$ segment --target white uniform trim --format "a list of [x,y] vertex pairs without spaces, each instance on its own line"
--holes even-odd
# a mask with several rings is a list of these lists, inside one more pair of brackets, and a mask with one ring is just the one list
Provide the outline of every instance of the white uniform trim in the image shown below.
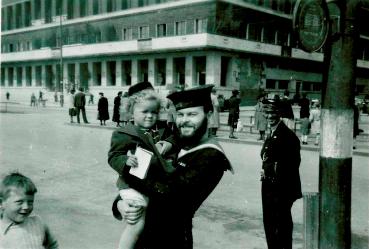
[[191,153],[197,150],[199,150],[205,148],[213,148],[223,153],[224,155],[224,152],[222,148],[218,145],[209,143],[205,143],[195,147],[189,150],[187,150],[181,149],[181,150],[178,155],[178,158],[180,158],[187,154]]

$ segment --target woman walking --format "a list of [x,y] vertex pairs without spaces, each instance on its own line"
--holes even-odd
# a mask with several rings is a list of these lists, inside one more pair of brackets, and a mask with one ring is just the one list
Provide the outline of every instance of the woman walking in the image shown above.
[[319,145],[320,137],[320,119],[321,113],[320,106],[319,102],[315,102],[313,105],[313,109],[311,110],[309,120],[311,124],[311,134],[315,135],[315,143],[314,143],[316,146]]
[[300,113],[301,127],[300,125],[301,138],[302,144],[306,145],[308,144],[307,141],[309,132],[309,128],[310,120],[309,122],[310,112],[310,102],[308,98],[306,93],[303,93],[302,98],[299,103],[300,107]]
[[212,111],[208,121],[209,137],[216,137],[217,135],[217,131],[220,125],[220,114],[219,116],[220,109],[219,102],[216,93],[216,89],[213,88],[211,91],[211,99],[213,107],[213,111]]
[[124,125],[125,125],[129,122],[131,118],[130,109],[130,105],[131,107],[128,95],[128,92],[125,92],[122,97],[121,99],[119,112],[120,116],[120,122]]
[[254,114],[255,122],[255,129],[259,131],[260,136],[259,136],[258,140],[265,140],[265,132],[267,128],[267,122],[263,109],[263,105],[262,101],[264,100],[265,96],[264,94],[260,94],[257,99],[258,101],[255,107],[255,116]]
[[116,126],[116,127],[120,127],[120,109],[121,101],[122,91],[119,91],[117,95],[114,99],[113,115],[112,120],[112,121],[117,123]]
[[106,120],[109,120],[108,102],[108,101],[106,97],[104,97],[104,93],[100,92],[100,94],[99,92],[100,98],[98,102],[98,120],[100,120],[100,125],[106,125]]
[[[74,97],[75,90],[73,89],[69,91],[71,92],[70,93],[68,105],[69,109],[70,123],[74,123],[73,118],[73,116],[76,116],[76,110],[74,106],[74,101],[75,95]],[[36,99],[36,97],[34,98]],[[35,101],[36,104],[36,100]],[[34,94],[33,95],[34,97]]]

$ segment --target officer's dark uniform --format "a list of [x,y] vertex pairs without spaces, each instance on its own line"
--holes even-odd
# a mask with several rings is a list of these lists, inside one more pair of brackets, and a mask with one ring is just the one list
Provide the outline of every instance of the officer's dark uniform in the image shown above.
[[293,224],[291,214],[291,208],[295,200],[302,197],[301,189],[301,185],[299,173],[300,157],[300,142],[296,135],[282,122],[279,123],[275,131],[266,140],[261,151],[261,155],[263,162],[262,166],[264,173],[261,178],[262,184],[262,194],[263,216],[264,226],[268,248],[271,249],[292,249],[292,236]]

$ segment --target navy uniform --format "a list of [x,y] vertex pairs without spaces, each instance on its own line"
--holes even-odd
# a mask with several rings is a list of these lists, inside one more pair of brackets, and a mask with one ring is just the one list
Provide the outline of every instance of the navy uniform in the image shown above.
[[[182,146],[180,150],[176,151],[176,157],[173,162],[175,170],[165,178],[158,179],[157,184],[162,192],[154,192],[149,196],[150,201],[146,211],[146,217],[144,230],[139,239],[135,247],[137,249],[193,249],[192,230],[192,219],[196,211],[215,188],[220,181],[225,171],[232,169],[229,161],[225,155],[220,145],[213,139],[207,138],[191,148],[186,149]],[[210,91],[212,87],[206,86],[170,94],[168,97],[172,101],[177,110],[185,108],[200,106],[204,106],[204,109],[211,107]],[[180,139],[176,140],[180,145]],[[116,205],[112,207],[116,210]],[[119,216],[119,212],[115,214]]]
[[[267,138],[264,143],[261,151],[262,165],[262,174],[261,178],[262,184],[262,193],[263,219],[268,249],[292,249],[292,237],[293,225],[291,213],[291,208],[295,200],[302,198],[301,185],[299,173],[300,157],[300,142],[295,133],[288,128],[282,121],[279,121],[274,130]],[[272,104],[270,111],[278,111],[277,106]]]

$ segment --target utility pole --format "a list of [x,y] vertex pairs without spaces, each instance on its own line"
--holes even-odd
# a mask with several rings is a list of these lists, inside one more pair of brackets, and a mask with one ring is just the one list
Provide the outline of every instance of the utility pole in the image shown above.
[[62,9],[60,9],[59,14],[60,21],[59,22],[60,40],[60,68],[59,73],[60,71],[60,75],[59,79],[60,79],[59,90],[65,97],[64,93],[64,89],[65,87],[64,85],[64,81],[63,60],[63,39],[62,35],[63,31],[62,27],[62,17],[63,19],[62,13]]
[[333,29],[336,28],[329,37],[325,62],[328,62],[328,71],[324,78],[322,94],[321,132],[322,130],[319,169],[319,188],[320,196],[319,219],[319,249],[350,249],[351,245],[351,195],[352,173],[353,127],[353,111],[355,84],[355,70],[357,60],[355,50],[359,35],[355,21],[355,15],[359,7],[363,4],[368,4],[367,0],[340,0],[336,1],[327,1],[328,5],[330,18]]

